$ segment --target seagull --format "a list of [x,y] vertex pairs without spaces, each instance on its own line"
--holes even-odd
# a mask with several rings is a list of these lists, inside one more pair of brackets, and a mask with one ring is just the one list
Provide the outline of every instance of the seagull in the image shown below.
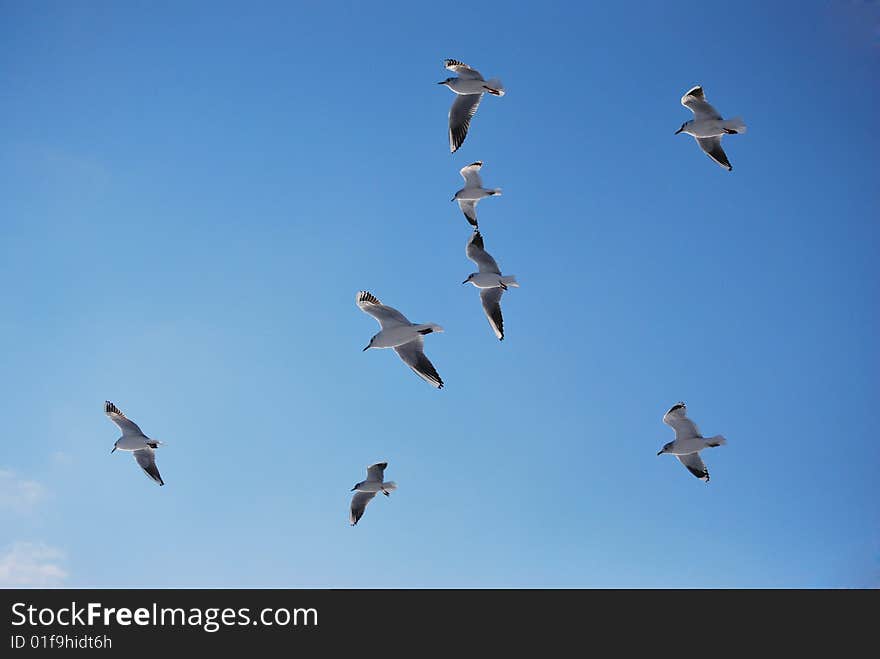
[[479,172],[483,164],[483,161],[476,161],[462,168],[460,173],[465,182],[465,186],[456,192],[451,201],[458,201],[459,206],[469,223],[476,228],[478,224],[476,213],[476,204],[485,197],[501,195],[501,188],[487,189],[482,187],[482,180]]
[[424,353],[424,335],[444,331],[442,327],[434,323],[420,324],[411,323],[404,315],[394,308],[384,305],[369,291],[359,291],[356,297],[357,306],[363,311],[376,319],[381,327],[381,331],[372,337],[369,343],[363,350],[365,351],[371,348],[394,348],[401,360],[426,382],[439,389],[443,387],[443,382],[436,370]]
[[118,449],[132,452],[138,464],[150,478],[161,486],[165,485],[156,466],[154,450],[164,443],[145,436],[138,426],[130,420],[110,401],[105,401],[104,408],[105,414],[122,430],[123,434],[115,443],[111,453]]
[[487,92],[496,96],[503,96],[505,92],[501,81],[497,79],[486,81],[480,73],[468,65],[453,59],[445,59],[444,64],[445,68],[458,74],[459,77],[451,77],[438,83],[451,89],[457,95],[449,111],[449,140],[451,153],[456,152],[466,138],[471,119],[474,115],[481,101],[483,94]]
[[485,251],[483,238],[479,230],[475,230],[466,244],[466,257],[478,266],[478,272],[470,274],[462,284],[471,283],[480,290],[480,296],[483,308],[491,326],[499,340],[504,340],[503,320],[500,303],[504,291],[511,287],[519,287],[515,276],[506,276],[502,275],[495,259]]
[[740,117],[729,120],[724,120],[715,108],[707,102],[702,86],[698,85],[690,89],[681,99],[681,104],[694,113],[694,119],[685,122],[675,134],[685,133],[693,136],[702,150],[711,158],[720,165],[730,171],[732,167],[721,145],[721,137],[726,134],[740,134],[746,132],[746,126]]
[[350,512],[350,522],[352,526],[356,525],[364,513],[367,505],[376,495],[380,491],[387,496],[390,496],[390,491],[397,489],[397,485],[394,481],[383,482],[384,471],[387,466],[387,461],[370,465],[367,469],[367,479],[358,483],[350,490],[356,492],[352,498]]
[[669,409],[663,417],[663,422],[675,430],[676,438],[673,442],[668,443],[658,452],[658,456],[666,453],[675,455],[692,474],[705,482],[709,482],[709,474],[699,454],[702,449],[709,447],[716,447],[726,444],[726,440],[721,434],[706,439],[701,435],[695,423],[687,417],[685,402],[678,402]]

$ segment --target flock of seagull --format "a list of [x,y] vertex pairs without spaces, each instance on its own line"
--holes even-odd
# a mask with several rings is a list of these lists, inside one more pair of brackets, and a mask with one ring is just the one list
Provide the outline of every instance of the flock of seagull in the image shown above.
[[[515,276],[503,274],[495,259],[486,251],[476,214],[477,203],[484,198],[501,195],[501,188],[484,188],[480,172],[483,162],[476,161],[460,169],[465,184],[453,197],[473,231],[466,242],[465,256],[478,267],[461,284],[470,283],[479,290],[483,310],[496,337],[504,340],[504,326],[500,303],[503,293],[512,287],[519,287]],[[371,338],[364,351],[374,348],[393,348],[401,360],[420,377],[435,388],[444,388],[442,378],[424,352],[424,337],[444,329],[436,323],[412,323],[397,309],[384,304],[369,291],[359,291],[356,296],[357,307],[379,322],[380,331]],[[449,111],[448,130],[450,152],[455,153],[467,138],[471,122],[485,94],[500,97],[506,92],[498,78],[486,80],[477,70],[458,60],[445,59],[445,68],[457,74],[438,83],[452,90],[456,96]],[[682,124],[675,134],[685,133],[693,136],[701,149],[714,161],[729,171],[733,169],[721,145],[722,136],[745,133],[747,127],[741,118],[725,120],[706,99],[701,85],[689,89],[681,99],[681,104],[693,112],[694,118]],[[700,456],[702,449],[724,445],[726,441],[722,434],[705,438],[687,414],[685,402],[678,402],[663,415],[662,422],[675,430],[675,440],[664,445],[657,455],[672,454],[696,477],[705,482],[709,482],[709,473]],[[164,482],[156,466],[155,451],[163,443],[147,436],[110,401],[105,401],[104,412],[123,432],[111,451],[129,451],[149,478],[162,486]],[[355,526],[363,515],[368,504],[380,492],[387,496],[398,487],[394,481],[383,481],[387,461],[367,466],[367,478],[354,485],[350,509],[350,525]]]

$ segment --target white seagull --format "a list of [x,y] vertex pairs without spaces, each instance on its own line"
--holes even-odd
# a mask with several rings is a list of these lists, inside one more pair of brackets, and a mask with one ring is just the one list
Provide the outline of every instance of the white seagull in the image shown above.
[[410,367],[413,371],[427,382],[438,389],[443,387],[443,382],[436,370],[424,353],[424,335],[444,331],[442,327],[434,323],[420,324],[411,323],[404,315],[394,308],[384,305],[368,291],[359,291],[356,297],[357,306],[378,321],[381,327],[380,332],[373,336],[364,351],[373,348],[394,348],[401,360]]
[[681,104],[694,113],[694,119],[685,122],[675,134],[685,133],[693,136],[700,147],[707,155],[720,165],[730,171],[732,167],[721,145],[722,136],[728,134],[740,134],[746,132],[746,126],[740,117],[725,121],[715,108],[706,101],[702,86],[698,85],[690,89],[681,99]]
[[165,485],[156,466],[154,450],[164,443],[145,436],[138,426],[130,420],[110,401],[105,401],[104,408],[105,414],[122,430],[123,434],[115,443],[111,455],[116,449],[132,452],[137,463],[150,478],[161,486]]
[[503,320],[500,303],[504,291],[511,287],[519,287],[515,276],[503,276],[495,260],[484,248],[484,242],[480,230],[475,230],[466,245],[466,256],[478,266],[478,272],[470,274],[463,284],[470,282],[480,290],[480,296],[483,308],[488,320],[498,339],[503,341],[504,335]]
[[453,153],[459,148],[466,138],[471,119],[474,115],[481,101],[483,94],[487,92],[496,96],[503,96],[505,92],[501,81],[497,79],[484,80],[483,76],[477,71],[466,64],[453,59],[445,59],[444,67],[458,74],[458,78],[452,77],[438,83],[451,89],[457,95],[449,111],[449,139],[450,149]]
[[477,227],[478,223],[476,215],[476,204],[482,199],[486,197],[501,195],[503,191],[499,188],[491,189],[482,188],[482,180],[479,172],[483,164],[481,160],[462,167],[460,173],[465,182],[465,186],[456,192],[451,201],[457,201],[461,210],[468,221],[472,226]]
[[356,525],[364,513],[367,505],[380,491],[387,496],[390,496],[390,492],[398,488],[394,481],[383,482],[384,472],[388,462],[382,462],[367,466],[367,479],[356,484],[351,490],[356,492],[351,500],[350,515],[350,522],[352,526]]
[[685,402],[678,402],[669,409],[663,417],[663,422],[675,430],[676,437],[674,441],[668,443],[658,452],[658,456],[666,453],[675,455],[692,474],[705,482],[709,482],[709,474],[699,454],[702,449],[709,447],[716,447],[726,444],[726,440],[721,434],[706,439],[701,435],[695,423],[687,417]]

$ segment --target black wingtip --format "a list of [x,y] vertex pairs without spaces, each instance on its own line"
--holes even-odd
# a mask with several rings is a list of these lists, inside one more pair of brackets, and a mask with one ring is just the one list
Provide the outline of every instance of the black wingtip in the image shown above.
[[377,297],[370,292],[365,290],[363,290],[358,292],[357,297],[357,302],[359,303],[363,302],[380,305],[381,303]]

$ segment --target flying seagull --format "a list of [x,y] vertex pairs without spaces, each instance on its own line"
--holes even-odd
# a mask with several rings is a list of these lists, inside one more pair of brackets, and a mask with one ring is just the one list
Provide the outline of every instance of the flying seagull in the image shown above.
[[707,102],[702,86],[698,85],[690,89],[681,99],[681,104],[694,113],[694,119],[685,122],[675,134],[685,133],[693,136],[702,150],[718,164],[730,171],[732,167],[721,145],[722,136],[728,134],[740,134],[746,132],[746,126],[740,117],[724,120],[715,108]]
[[123,434],[114,444],[111,454],[117,449],[132,452],[137,463],[150,478],[161,486],[165,485],[155,463],[155,448],[164,443],[145,436],[138,426],[130,420],[110,401],[105,401],[104,408],[105,414],[122,430]]
[[465,186],[456,192],[451,201],[458,201],[459,207],[470,224],[476,228],[478,224],[476,213],[476,204],[483,198],[502,194],[501,188],[489,189],[483,188],[482,180],[479,172],[483,164],[481,160],[462,167],[460,173],[465,182]]
[[692,474],[705,482],[709,482],[709,474],[699,454],[702,449],[709,447],[716,447],[726,444],[726,440],[721,434],[706,439],[701,435],[695,423],[686,415],[686,406],[684,402],[678,402],[669,409],[663,417],[663,422],[675,430],[676,439],[664,445],[657,455],[666,454],[674,454]]
[[396,309],[382,304],[374,295],[367,291],[359,291],[356,297],[357,306],[378,321],[381,327],[380,332],[373,336],[364,351],[373,348],[394,348],[401,360],[406,364],[418,375],[430,384],[438,389],[443,387],[443,382],[436,370],[424,353],[424,335],[436,332],[442,332],[443,328],[435,323],[419,324],[412,323]]
[[445,68],[458,74],[458,77],[450,77],[438,83],[451,89],[457,95],[449,111],[449,139],[450,149],[453,154],[459,148],[466,138],[470,123],[481,101],[483,94],[487,92],[496,96],[503,96],[505,92],[501,81],[497,79],[484,80],[483,76],[477,71],[466,64],[453,59],[445,59],[444,64]]
[[499,340],[504,340],[503,320],[500,303],[503,293],[510,287],[519,287],[515,276],[503,276],[495,260],[484,248],[484,242],[480,230],[475,230],[466,244],[466,256],[478,266],[478,272],[470,274],[463,284],[470,282],[479,289],[483,309],[491,326]]
[[380,491],[387,496],[390,496],[390,491],[397,489],[397,485],[394,481],[383,482],[384,471],[387,466],[387,461],[370,465],[367,469],[367,479],[354,485],[351,491],[356,491],[351,500],[350,515],[350,522],[352,526],[356,525],[364,513],[367,505]]

